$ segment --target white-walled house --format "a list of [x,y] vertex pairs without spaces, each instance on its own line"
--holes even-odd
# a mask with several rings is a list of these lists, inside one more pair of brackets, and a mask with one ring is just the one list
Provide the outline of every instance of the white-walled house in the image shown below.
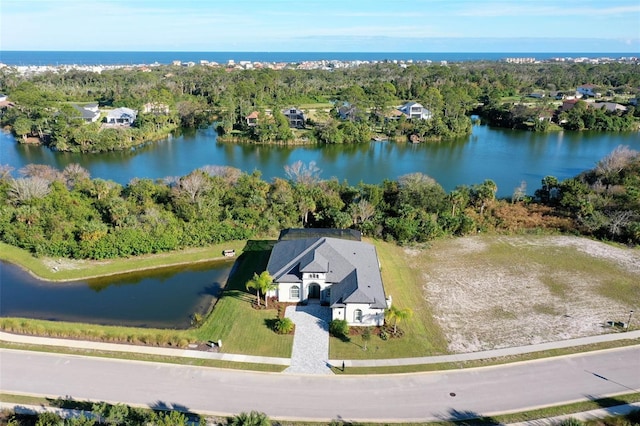
[[109,124],[132,125],[135,120],[137,116],[137,111],[129,108],[121,107],[107,112],[106,122]]
[[432,112],[419,103],[415,102],[408,102],[397,109],[404,114],[408,119],[414,119],[429,120],[432,116]]
[[391,303],[391,299],[385,296],[377,254],[374,246],[364,242],[324,236],[286,240],[282,239],[274,246],[266,269],[277,284],[277,289],[270,293],[270,297],[276,296],[280,302],[307,303],[314,300],[327,305],[332,311],[332,319],[345,319],[348,324],[358,326],[380,326],[384,324],[384,313]]
[[583,96],[594,97],[599,97],[602,95],[599,93],[595,92],[596,88],[597,87],[592,84],[584,84],[582,85],[577,87],[576,92],[581,95]]
[[100,118],[100,113],[99,108],[97,103],[92,103],[83,106],[73,105],[74,108],[80,113],[82,120],[88,123],[96,122]]

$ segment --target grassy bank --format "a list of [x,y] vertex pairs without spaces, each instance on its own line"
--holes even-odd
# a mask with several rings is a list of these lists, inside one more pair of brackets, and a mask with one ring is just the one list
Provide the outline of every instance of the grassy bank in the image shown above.
[[51,281],[67,281],[85,279],[170,266],[200,262],[205,262],[223,258],[222,251],[226,249],[235,249],[237,254],[241,254],[246,241],[233,241],[202,248],[191,248],[173,252],[101,261],[65,259],[39,258],[35,257],[28,251],[0,242],[0,260],[16,264],[39,278]]

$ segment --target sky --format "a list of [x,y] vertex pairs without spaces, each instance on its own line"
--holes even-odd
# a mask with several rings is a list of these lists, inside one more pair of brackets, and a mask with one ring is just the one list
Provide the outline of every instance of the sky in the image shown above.
[[145,51],[364,52],[620,52],[640,54],[640,0],[323,0],[0,0],[0,50]]

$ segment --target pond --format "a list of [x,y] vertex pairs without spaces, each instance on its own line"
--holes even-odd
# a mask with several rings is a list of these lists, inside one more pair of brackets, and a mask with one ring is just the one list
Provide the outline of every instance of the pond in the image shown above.
[[594,167],[597,162],[621,144],[640,151],[640,133],[557,132],[541,133],[493,128],[486,125],[474,125],[472,135],[455,140],[420,144],[385,142],[375,142],[353,145],[272,146],[245,144],[219,143],[213,128],[192,131],[129,151],[94,154],[78,154],[54,152],[42,146],[20,145],[9,133],[0,133],[0,164],[8,164],[18,169],[29,163],[47,164],[60,169],[71,163],[78,163],[89,170],[92,177],[111,180],[125,184],[135,177],[156,179],[171,176],[182,176],[204,165],[223,165],[235,167],[250,173],[257,169],[266,180],[284,176],[284,167],[298,160],[308,163],[312,161],[322,170],[321,177],[325,179],[335,177],[354,185],[360,182],[379,183],[386,179],[395,179],[407,173],[421,172],[435,178],[448,192],[460,185],[474,185],[490,178],[498,184],[498,196],[510,196],[523,180],[527,183],[527,192],[532,195],[544,176],[552,175],[562,180]]
[[89,323],[94,324],[157,328],[167,328],[184,329],[190,326],[191,316],[195,313],[205,314],[220,295],[232,268],[232,261],[218,261],[164,268],[71,282],[48,282],[36,278],[17,266],[0,261],[0,316]]

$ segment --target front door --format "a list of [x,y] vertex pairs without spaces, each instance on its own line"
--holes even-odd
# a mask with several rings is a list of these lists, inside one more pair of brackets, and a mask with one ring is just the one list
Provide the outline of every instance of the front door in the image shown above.
[[308,288],[308,298],[311,299],[319,299],[320,297],[320,285],[316,283],[311,283]]

